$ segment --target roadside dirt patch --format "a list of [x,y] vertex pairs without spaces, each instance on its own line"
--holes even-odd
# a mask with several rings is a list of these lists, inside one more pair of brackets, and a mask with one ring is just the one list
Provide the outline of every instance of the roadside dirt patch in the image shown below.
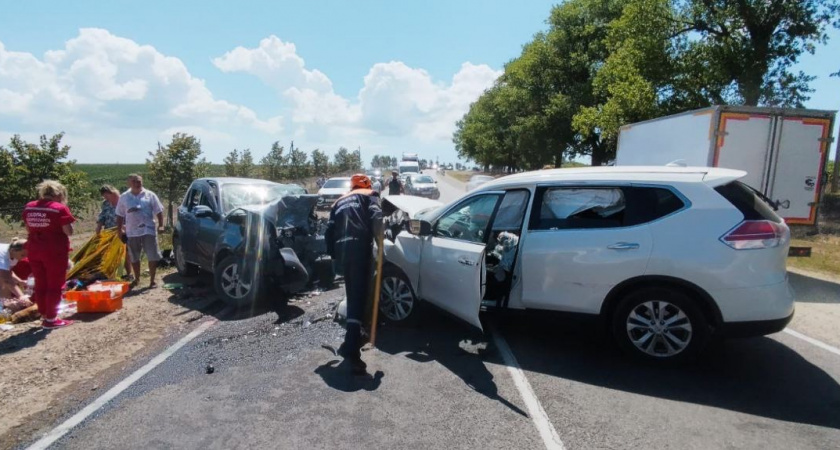
[[[77,322],[68,328],[46,331],[39,327],[41,321],[15,325],[14,331],[0,332],[0,415],[0,448],[11,448],[19,443],[19,439],[28,440],[36,429],[56,420],[70,410],[76,402],[84,401],[87,397],[71,393],[86,392],[88,397],[100,394],[110,375],[114,375],[134,363],[133,358],[145,348],[159,342],[163,337],[182,334],[191,324],[205,315],[220,311],[225,306],[213,296],[208,283],[179,293],[159,288],[152,290],[139,289],[125,297],[123,309],[110,314],[77,314],[71,318]],[[165,275],[166,281],[179,281],[176,274]],[[39,420],[29,423],[29,419],[37,415]]]

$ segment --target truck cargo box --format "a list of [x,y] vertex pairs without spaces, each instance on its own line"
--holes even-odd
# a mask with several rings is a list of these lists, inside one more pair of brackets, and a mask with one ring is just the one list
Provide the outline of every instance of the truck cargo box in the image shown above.
[[813,225],[816,221],[818,205],[823,185],[827,178],[826,169],[835,111],[828,111],[781,108],[730,106],[716,106],[623,126],[619,132],[616,165],[663,165],[675,162],[691,166],[708,166],[746,170],[748,174],[743,181],[764,194],[779,207],[778,213],[789,223]]

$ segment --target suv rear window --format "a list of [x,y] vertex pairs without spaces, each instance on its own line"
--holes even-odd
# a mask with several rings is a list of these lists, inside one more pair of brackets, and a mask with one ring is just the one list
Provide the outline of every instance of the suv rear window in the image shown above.
[[567,187],[545,188],[538,190],[529,228],[535,230],[547,230],[597,228],[611,228],[631,226],[647,223],[666,216],[683,208],[685,204],[673,191],[664,188],[628,186],[616,187],[608,187]]
[[782,219],[776,214],[771,206],[761,198],[753,189],[741,182],[735,181],[728,184],[717,187],[714,189],[740,211],[744,216],[744,220],[768,220],[777,223],[781,223]]

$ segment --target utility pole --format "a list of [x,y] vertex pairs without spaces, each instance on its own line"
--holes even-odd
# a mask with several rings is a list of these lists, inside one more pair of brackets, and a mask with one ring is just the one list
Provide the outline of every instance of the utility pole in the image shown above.
[[840,180],[837,179],[840,178],[840,125],[838,125],[838,137],[836,140],[836,146],[834,160],[834,164],[832,176],[832,180],[830,190],[831,193],[837,193],[840,186]]

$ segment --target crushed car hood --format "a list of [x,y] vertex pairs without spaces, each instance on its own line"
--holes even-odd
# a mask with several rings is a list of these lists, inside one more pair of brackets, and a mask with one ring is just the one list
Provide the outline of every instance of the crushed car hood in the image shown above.
[[314,194],[306,194],[304,195],[294,195],[284,196],[264,205],[243,206],[241,209],[257,214],[265,218],[275,226],[280,228],[293,227],[308,229],[310,225],[310,218],[319,200],[319,196]]
[[444,205],[443,203],[433,200],[421,197],[405,195],[396,195],[383,198],[382,202],[383,208],[383,213],[386,217],[398,209],[403,211],[408,214],[410,218],[414,218],[419,212],[434,208],[438,208]]

